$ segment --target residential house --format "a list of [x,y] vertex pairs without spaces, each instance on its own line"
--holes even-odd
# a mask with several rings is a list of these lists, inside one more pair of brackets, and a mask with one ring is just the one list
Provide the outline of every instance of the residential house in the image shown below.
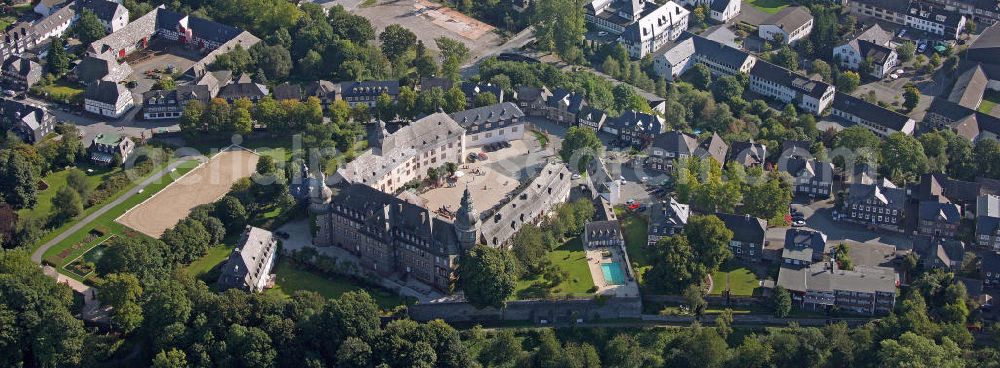
[[870,184],[854,183],[849,188],[848,195],[844,203],[844,211],[846,215],[846,220],[896,231],[903,231],[903,221],[906,216],[906,210],[907,194],[905,190],[898,187],[889,181],[884,179],[880,182]]
[[733,142],[729,150],[729,154],[727,159],[720,162],[735,162],[745,167],[756,167],[764,165],[767,157],[767,147],[763,144],[752,141],[747,141]]
[[620,223],[616,220],[611,220],[607,221],[591,221],[586,223],[583,235],[583,243],[586,249],[590,249],[612,247],[622,247],[625,245]]
[[31,104],[25,101],[4,98],[0,100],[0,118],[2,118],[2,122],[8,131],[13,133],[26,143],[31,144],[36,144],[41,142],[46,135],[53,132],[56,124],[55,117],[43,106]]
[[220,289],[229,289],[233,288],[253,292],[263,291],[271,280],[271,273],[275,264],[278,239],[269,231],[248,225],[242,235],[237,245],[226,262],[222,267],[222,271],[217,282]]
[[927,131],[936,130],[949,130],[960,136],[969,140],[974,141],[985,138],[991,138],[996,139],[1000,133],[1000,119],[989,114],[954,103],[942,97],[934,98],[921,123],[921,129]]
[[650,210],[649,224],[647,229],[648,235],[647,241],[649,245],[655,245],[660,239],[682,233],[684,227],[687,223],[690,216],[690,205],[680,203],[672,197],[668,197],[667,200],[651,203]]
[[104,26],[107,33],[111,33],[116,32],[124,28],[129,22],[129,10],[118,1],[106,0],[77,0],[76,3],[79,8],[77,12],[77,18],[82,12],[84,8],[94,13],[96,17]]
[[465,147],[475,147],[500,142],[506,142],[522,138],[525,130],[524,113],[513,102],[506,102],[457,112],[450,115],[452,119],[465,129]]
[[207,106],[213,97],[208,85],[198,84],[187,84],[178,86],[172,90],[153,90],[143,93],[142,117],[146,120],[169,119],[179,118],[182,114],[185,107],[192,101],[198,101]]
[[345,101],[352,107],[360,105],[371,107],[375,107],[379,96],[386,93],[394,103],[397,99],[399,94],[399,82],[394,80],[388,81],[375,81],[341,82],[341,98]]
[[33,8],[34,12],[44,17],[46,17],[52,14],[52,12],[59,8],[65,4],[67,0],[39,0],[37,4]]
[[303,87],[303,98],[314,97],[319,99],[321,104],[325,110],[328,109],[331,103],[336,100],[340,85],[326,80],[318,80],[307,83]]
[[[689,11],[672,1],[667,2],[628,25],[621,34],[619,42],[623,43],[632,58],[640,59],[679,37],[683,31],[688,28]],[[631,0],[631,2],[647,2],[642,0]],[[656,4],[649,2],[652,6]]]
[[679,131],[670,131],[656,137],[653,141],[648,150],[649,154],[646,160],[646,166],[652,170],[662,172],[670,172],[675,161],[684,157],[688,157],[694,154],[698,146],[697,138]]
[[750,71],[750,90],[760,95],[775,99],[783,103],[793,103],[800,108],[808,112],[818,115],[825,111],[834,101],[835,87],[821,81],[811,79],[765,61],[759,59]]
[[542,116],[546,115],[546,110],[547,102],[552,95],[552,93],[544,86],[539,88],[527,86],[523,86],[518,88],[516,99],[521,110],[528,116]]
[[926,200],[939,201],[943,203],[954,203],[969,211],[975,208],[980,195],[987,192],[982,183],[964,181],[952,179],[942,173],[929,173],[921,175],[920,182],[912,192],[912,197],[921,201]]
[[98,81],[109,81],[117,83],[125,81],[133,72],[132,68],[127,63],[119,62],[114,58],[107,55],[89,56],[83,57],[80,63],[74,69],[74,75],[77,81],[83,84],[88,85]]
[[723,213],[715,213],[716,216],[725,223],[726,228],[733,232],[733,236],[729,244],[730,250],[734,258],[745,262],[759,262],[763,254],[767,229],[767,221],[763,219],[747,215],[739,215]]
[[232,81],[221,88],[217,97],[227,100],[230,104],[239,99],[246,99],[255,103],[259,101],[263,98],[269,95],[268,87],[260,83],[253,82],[247,74],[243,74],[236,80]]
[[888,267],[878,267],[857,266],[852,270],[839,269],[834,261],[827,263],[817,263],[804,268],[781,267],[776,284],[791,292],[793,304],[810,309],[826,311],[835,307],[840,310],[868,315],[889,314],[894,308],[898,282],[898,278],[894,270]]
[[954,238],[961,220],[961,207],[952,203],[944,203],[934,200],[924,200],[919,203],[918,212],[918,230],[920,234],[938,237],[950,238]]
[[957,39],[963,31],[967,20],[965,16],[954,10],[949,10],[944,7],[927,3],[922,0],[847,0],[848,10],[851,14],[858,16],[872,17],[900,25],[906,26],[952,39]]
[[22,56],[23,57],[11,57],[4,61],[1,70],[4,82],[9,85],[19,89],[27,89],[38,83],[41,79],[43,73],[42,66],[34,61]]
[[572,91],[561,89],[556,89],[546,102],[545,112],[545,116],[548,120],[552,120],[556,122],[568,124],[576,122],[576,118],[586,104],[583,94]]
[[867,128],[880,137],[885,138],[894,133],[899,132],[909,135],[913,135],[916,125],[916,121],[907,116],[842,92],[836,92],[832,105],[832,115],[837,116],[851,122]]
[[589,106],[585,106],[577,117],[577,125],[591,129],[596,132],[600,132],[608,118],[606,113],[602,110],[594,108]]
[[623,113],[618,117],[611,119],[607,124],[614,127],[617,132],[617,138],[623,143],[641,149],[646,147],[658,136],[663,133],[665,126],[665,122],[662,117],[656,115],[639,112],[634,110],[630,110]]
[[296,84],[285,82],[274,87],[272,91],[273,97],[276,100],[289,100],[300,101],[304,99],[302,90],[300,86]]
[[729,147],[719,135],[713,132],[711,137],[702,142],[695,151],[695,155],[703,159],[712,158],[721,165],[724,165]]
[[969,60],[986,64],[996,64],[1000,63],[1000,27],[995,24],[984,29],[974,42],[970,44],[966,52],[966,58]]
[[965,16],[971,21],[973,21],[980,26],[989,26],[995,24],[1000,18],[1000,4],[993,0],[927,0],[928,2],[942,6],[947,10],[956,11]]
[[116,119],[121,117],[135,105],[134,99],[130,91],[122,85],[111,81],[102,80],[95,83],[91,83],[86,89],[84,93],[84,107],[86,111],[96,114]]
[[995,195],[985,194],[978,197],[976,212],[976,224],[975,228],[976,234],[976,242],[979,247],[996,252],[1000,252],[1000,197]]
[[92,144],[88,147],[89,157],[94,164],[111,166],[126,162],[126,161],[133,151],[135,147],[134,143],[129,137],[116,133],[108,132],[106,133],[100,133],[93,139]]
[[762,22],[758,27],[758,36],[762,39],[770,41],[779,41],[785,44],[791,44],[807,37],[811,32],[814,20],[808,8],[801,6],[790,6],[782,9],[777,13]]
[[970,109],[978,109],[983,101],[983,97],[990,85],[990,79],[982,67],[978,64],[960,73],[956,79],[953,87],[947,97],[948,101]]
[[824,257],[829,251],[827,244],[827,235],[820,231],[795,228],[791,228],[786,231],[784,245],[781,257],[783,267],[806,267],[812,264],[824,261]]
[[653,11],[658,6],[655,2],[644,0],[593,0],[584,5],[585,15],[586,22],[591,24],[596,28],[614,35],[619,35],[623,33],[627,27]]
[[444,92],[448,91],[453,87],[455,82],[449,78],[425,77],[420,79],[420,91],[429,91],[435,88],[439,88]]
[[658,50],[653,58],[653,68],[656,74],[671,82],[697,64],[705,65],[715,77],[734,75],[738,73],[749,73],[756,61],[756,57],[746,52],[685,31],[678,40]]
[[965,254],[964,243],[958,240],[927,236],[918,236],[914,238],[913,249],[919,256],[921,261],[926,269],[940,268],[949,271],[957,271],[961,269]]
[[733,19],[740,13],[742,0],[712,0],[710,6],[710,18],[721,23],[726,23]]
[[994,251],[980,252],[981,261],[980,266],[980,273],[983,280],[983,289],[995,289],[1000,288],[1000,254]]
[[860,70],[866,63],[870,75],[876,78],[881,79],[891,74],[891,70],[898,64],[898,55],[892,42],[894,35],[891,31],[887,31],[877,24],[875,24],[855,35],[847,37],[847,42],[838,46],[833,49],[833,59],[838,61],[842,69]]
[[484,83],[463,82],[461,85],[461,89],[466,97],[466,106],[471,107],[475,107],[476,97],[480,94],[490,94],[494,96],[494,100],[498,103],[504,102],[504,97],[505,97],[503,89],[499,86],[488,82]]
[[790,174],[794,181],[793,193],[806,195],[813,198],[829,198],[833,193],[833,172],[834,168],[832,163],[817,160],[798,157],[784,157],[778,161],[778,170]]

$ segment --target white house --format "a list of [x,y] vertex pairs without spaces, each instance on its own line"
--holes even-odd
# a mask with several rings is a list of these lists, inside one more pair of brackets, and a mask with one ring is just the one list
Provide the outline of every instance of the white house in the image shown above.
[[51,15],[53,11],[63,5],[67,0],[41,0],[33,8],[34,12],[44,17]]
[[775,41],[779,36],[784,44],[791,44],[806,37],[810,34],[814,21],[813,17],[807,8],[799,6],[785,8],[772,16],[759,25],[758,32],[758,36],[764,40]]
[[858,70],[863,62],[867,60],[871,67],[869,74],[877,79],[885,78],[898,63],[898,55],[892,45],[893,33],[885,30],[876,24],[853,37],[848,38],[848,42],[833,48],[833,59],[839,61],[841,68]]
[[786,103],[792,103],[806,111],[818,115],[828,108],[833,103],[835,92],[835,87],[818,80],[813,80],[763,60],[758,60],[750,72],[750,91]]
[[749,73],[756,61],[756,57],[748,53],[700,36],[685,32],[676,42],[659,50],[653,59],[654,72],[669,81],[673,81],[676,77],[681,75],[696,64],[700,63],[708,67],[714,76],[723,76],[734,75],[738,73]]
[[96,114],[112,118],[120,118],[130,109],[136,104],[130,91],[122,85],[114,82],[101,80],[88,86],[84,93],[84,106],[86,111]]
[[677,39],[688,26],[689,11],[673,1],[668,2],[626,27],[619,40],[624,44],[632,58],[640,59],[646,55],[652,53],[669,42]]
[[465,147],[473,147],[500,142],[504,142],[521,139],[525,131],[524,122],[525,113],[512,102],[505,102],[458,112],[451,114],[451,118],[465,129]]
[[713,0],[710,6],[710,18],[716,21],[723,23],[728,22],[734,18],[740,13],[742,0]]

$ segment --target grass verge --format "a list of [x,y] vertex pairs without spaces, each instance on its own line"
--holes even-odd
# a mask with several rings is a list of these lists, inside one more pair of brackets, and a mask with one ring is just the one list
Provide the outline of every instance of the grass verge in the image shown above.
[[264,293],[272,294],[287,298],[297,291],[313,291],[328,299],[337,297],[349,291],[364,290],[372,296],[382,309],[389,310],[397,306],[406,304],[406,299],[382,290],[374,290],[357,285],[346,279],[329,278],[307,271],[294,268],[288,261],[279,258],[274,270],[276,274],[275,288],[269,289]]

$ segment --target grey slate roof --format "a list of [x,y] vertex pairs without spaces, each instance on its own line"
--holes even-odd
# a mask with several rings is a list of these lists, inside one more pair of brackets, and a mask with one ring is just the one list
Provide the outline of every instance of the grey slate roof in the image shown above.
[[788,32],[791,32],[803,26],[813,18],[808,8],[801,6],[790,6],[781,10],[777,13],[771,16],[761,23],[763,25],[776,25],[780,28]]
[[1000,197],[993,195],[982,195],[977,199],[976,218],[976,232],[982,234],[994,234],[1000,227]]
[[725,160],[729,147],[725,142],[718,134],[713,132],[711,137],[700,144],[694,154],[702,158],[706,158],[710,157],[716,160],[721,165],[725,165]]
[[463,135],[465,130],[447,114],[439,112],[429,115],[401,128],[392,134],[388,134],[380,141],[369,141],[370,149],[337,170],[340,175],[351,182],[358,183],[373,183],[385,175],[413,155],[421,153],[442,139]]
[[[262,278],[268,277],[268,275],[260,273],[267,263],[268,259],[272,257],[277,247],[277,241],[270,231],[251,226],[247,226],[237,246],[222,269],[220,277],[220,284],[230,287],[236,287],[248,289],[254,288]],[[238,279],[241,283],[237,284]]]
[[948,97],[949,101],[971,109],[977,109],[981,102],[989,81],[983,69],[978,64],[959,75],[955,82],[954,87],[951,91]]
[[551,107],[563,109],[571,113],[575,114],[580,112],[583,106],[585,106],[584,96],[580,93],[573,91],[562,89],[556,89],[548,99],[546,104]]
[[287,82],[274,87],[273,92],[274,98],[277,100],[301,100],[303,95],[300,86],[297,84],[291,84]]
[[777,284],[793,292],[802,293],[813,291],[831,292],[836,291],[847,291],[873,293],[877,292],[886,293],[894,293],[896,289],[896,275],[892,268],[884,267],[873,267],[857,266],[851,271],[839,269],[831,270],[823,263],[819,263],[803,268],[780,267]]
[[2,64],[3,71],[13,73],[25,78],[30,82],[34,79],[34,81],[41,77],[42,71],[42,66],[39,64],[25,57],[10,57]]
[[889,129],[902,132],[906,134],[912,134],[914,127],[909,123],[911,119],[907,116],[861,99],[848,94],[837,91],[832,106],[835,109],[849,113],[874,124],[879,124]]
[[269,94],[268,88],[262,84],[254,83],[245,73],[237,80],[223,86],[217,96],[226,99],[234,99],[247,98],[253,100],[265,97]]
[[364,81],[342,82],[341,85],[341,95],[345,98],[363,96],[379,96],[383,92],[391,96],[397,96],[399,93],[399,82],[394,80],[387,81]]
[[84,98],[112,105],[116,105],[120,95],[131,94],[129,90],[120,84],[114,82],[102,80],[96,83],[89,84],[84,93]]
[[822,256],[826,253],[827,235],[819,231],[791,228],[786,231],[784,246],[782,253],[782,259],[793,259],[801,261],[807,264],[822,260]]
[[83,83],[91,83],[100,80],[106,80],[116,82],[124,81],[133,71],[131,67],[126,63],[119,63],[113,56],[107,55],[99,56],[85,56],[77,66],[74,71],[79,81]]
[[820,99],[828,90],[833,88],[833,86],[821,81],[813,80],[771,63],[763,60],[758,60],[750,70],[750,74],[755,77],[773,82],[779,85],[788,87],[815,98]]
[[688,57],[693,54],[709,55],[713,59],[737,69],[741,65],[754,56],[746,52],[692,33],[684,31],[678,39],[671,44],[660,49],[659,53],[664,53],[671,64],[675,64]]
[[904,210],[907,198],[906,190],[893,186],[888,180],[882,183],[866,184],[855,183],[850,186],[848,193],[848,202],[858,202],[873,198],[889,208]]
[[650,219],[648,227],[648,234],[656,236],[665,236],[669,235],[671,230],[677,231],[686,225],[690,216],[690,205],[680,203],[675,199],[670,196],[667,200],[660,202],[654,202],[650,207]]
[[945,266],[950,267],[952,262],[956,262],[960,264],[964,258],[965,252],[965,247],[964,243],[958,240],[937,238],[922,235],[916,237],[913,242],[913,249],[920,257],[928,268],[933,267],[935,261],[939,262]]
[[853,2],[870,6],[876,8],[886,9],[895,12],[903,14],[908,13],[910,0],[850,0]]
[[618,240],[622,239],[621,228],[619,221],[615,220],[608,221],[592,221],[586,223],[584,231],[586,232],[587,240],[592,241]]
[[473,126],[488,123],[493,123],[514,118],[522,119],[525,115],[516,104],[509,102],[505,102],[458,112],[451,114],[451,118],[464,128],[468,129]]
[[129,11],[125,7],[117,2],[108,0],[77,0],[77,6],[81,9],[87,9],[91,11],[101,20],[110,23],[117,17]]
[[692,155],[697,148],[698,143],[696,138],[680,131],[670,131],[656,137],[652,143],[652,147],[662,149],[668,152],[672,152],[681,155]]
[[723,213],[715,213],[716,216],[725,223],[726,227],[733,232],[733,236],[732,240],[739,241],[745,243],[763,244],[766,235],[767,227],[767,221],[763,219],[747,215],[739,215]]
[[833,167],[832,163],[824,162],[814,159],[806,159],[798,157],[793,157],[787,159],[779,160],[778,166],[780,171],[786,172],[795,177],[807,177],[811,179],[818,179],[825,182],[833,182]]
[[751,141],[747,142],[748,141],[733,142],[730,147],[728,161],[733,161],[745,166],[752,166],[764,164],[767,157],[767,148],[764,144]]
[[952,223],[957,224],[961,219],[961,210],[958,205],[951,203],[943,203],[933,200],[924,200],[919,203],[919,209],[918,214],[920,219],[923,220],[939,222]]

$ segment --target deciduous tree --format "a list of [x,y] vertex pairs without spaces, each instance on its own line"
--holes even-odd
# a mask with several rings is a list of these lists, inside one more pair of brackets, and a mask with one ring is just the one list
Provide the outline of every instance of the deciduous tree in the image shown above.
[[458,285],[464,291],[467,301],[478,308],[491,307],[501,308],[504,302],[512,293],[516,284],[517,276],[517,266],[514,258],[509,252],[483,245],[477,245],[466,252],[459,260],[458,275]]

